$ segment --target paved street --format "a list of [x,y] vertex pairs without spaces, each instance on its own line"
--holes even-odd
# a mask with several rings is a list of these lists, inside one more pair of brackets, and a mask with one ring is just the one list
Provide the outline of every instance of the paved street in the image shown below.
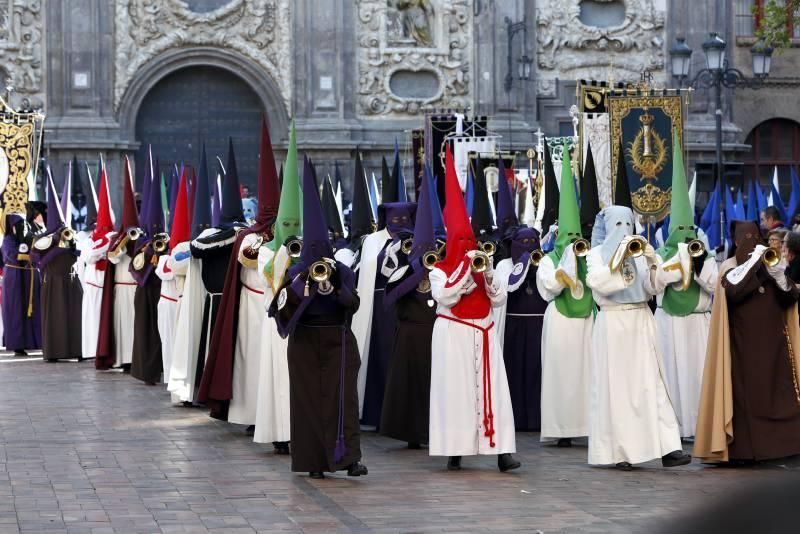
[[494,457],[465,459],[465,471],[446,472],[443,459],[428,457],[425,451],[408,451],[401,444],[367,433],[361,442],[370,475],[356,480],[339,474],[319,481],[289,472],[289,458],[272,455],[271,448],[252,443],[242,427],[213,421],[202,410],[172,406],[163,388],[146,386],[118,372],[96,373],[92,362],[51,364],[1,357],[0,368],[0,534],[22,532],[116,533],[141,532],[326,532],[337,531],[374,532],[440,531],[619,532],[650,530],[669,512],[689,509],[752,482],[786,476],[781,468],[737,469],[705,468],[697,464],[667,472],[656,465],[627,473],[585,465],[586,448],[561,449],[540,446],[534,434],[519,434],[517,445],[523,468],[512,475],[497,472]]

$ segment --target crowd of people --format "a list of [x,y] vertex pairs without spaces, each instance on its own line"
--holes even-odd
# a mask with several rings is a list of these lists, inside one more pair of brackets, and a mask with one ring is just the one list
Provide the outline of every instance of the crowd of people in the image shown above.
[[[558,193],[557,228],[545,235],[519,221],[510,182],[500,178],[495,200],[478,193],[467,208],[449,149],[446,151],[443,176],[423,172],[416,202],[409,202],[400,159],[396,152],[393,169],[384,160],[379,204],[357,155],[349,226],[346,228],[330,177],[320,178],[309,158],[299,159],[293,126],[280,180],[266,123],[262,125],[257,194],[247,216],[232,143],[221,180],[211,179],[204,149],[196,173],[179,168],[167,193],[155,160],[145,164],[141,201],[137,208],[131,166],[124,165],[123,210],[116,223],[110,205],[109,180],[102,168],[89,229],[73,232],[67,179],[60,198],[50,177],[45,225],[34,220],[36,214],[5,214],[3,314],[5,348],[17,351],[42,347],[45,360],[93,358],[98,370],[121,369],[150,386],[164,383],[173,403],[206,408],[211,417],[246,426],[257,443],[271,443],[276,454],[291,454],[292,470],[322,479],[329,472],[366,475],[359,439],[365,428],[445,458],[447,470],[460,470],[463,456],[495,455],[500,472],[520,468],[515,456],[517,431],[539,431],[541,441],[570,448],[576,438],[588,438],[588,463],[632,470],[636,464],[659,460],[665,468],[688,464],[687,439],[703,462],[754,462],[800,454],[800,386],[795,347],[800,347],[800,234],[782,229],[774,211],[765,209],[761,221],[732,221],[730,257],[720,264],[695,226],[681,151],[674,149],[671,210],[662,243],[655,246],[638,232],[635,214],[622,194],[615,194],[615,205],[599,208],[599,203],[580,203],[570,165],[563,164]],[[556,183],[551,158],[545,158],[547,182]],[[584,206],[598,205],[587,225]],[[444,198],[438,198],[436,180],[444,180]]]

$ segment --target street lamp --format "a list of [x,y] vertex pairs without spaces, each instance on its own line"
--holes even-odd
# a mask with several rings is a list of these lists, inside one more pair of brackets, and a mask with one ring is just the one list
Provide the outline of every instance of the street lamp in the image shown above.
[[[706,68],[699,71],[689,83],[692,88],[715,89],[716,168],[717,180],[720,185],[720,191],[725,192],[722,151],[722,87],[733,89],[740,87],[754,89],[760,89],[769,73],[773,49],[761,40],[751,48],[754,78],[748,78],[739,70],[729,66],[725,57],[726,41],[714,31],[702,45],[706,58]],[[678,38],[670,51],[671,57],[672,75],[678,79],[680,87],[688,76],[692,51],[683,38]],[[724,236],[725,225],[725,203],[720,201],[720,237]]]
[[509,17],[505,17],[505,21],[507,29],[507,38],[508,42],[507,53],[507,72],[504,81],[504,89],[506,93],[510,93],[514,81],[513,58],[513,40],[515,35],[521,31],[523,34],[523,55],[518,60],[518,79],[525,81],[530,80],[533,60],[524,51],[527,41],[527,28],[525,19],[519,22],[512,22]]

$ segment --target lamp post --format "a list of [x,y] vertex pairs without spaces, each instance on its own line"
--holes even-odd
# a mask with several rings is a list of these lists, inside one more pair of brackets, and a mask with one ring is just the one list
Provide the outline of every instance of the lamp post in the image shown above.
[[[725,57],[726,43],[718,33],[712,32],[702,46],[706,59],[706,67],[698,72],[689,82],[690,87],[696,88],[715,89],[716,165],[716,177],[723,195],[726,191],[724,181],[722,147],[722,88],[741,88],[760,89],[769,73],[773,49],[760,40],[751,49],[753,71],[754,77],[748,78],[739,70],[729,66]],[[689,74],[692,50],[680,36],[670,51],[672,74],[678,81],[680,87]],[[725,215],[725,201],[724,197],[720,201],[720,227],[722,246],[724,245]]]
[[527,43],[527,28],[525,18],[519,22],[513,22],[509,17],[505,17],[505,21],[507,29],[507,37],[508,41],[507,52],[507,72],[504,81],[504,89],[506,93],[510,93],[514,81],[513,56],[512,50],[514,37],[518,32],[523,32],[523,54],[518,60],[518,79],[524,81],[530,80],[533,60],[525,52],[525,43]]

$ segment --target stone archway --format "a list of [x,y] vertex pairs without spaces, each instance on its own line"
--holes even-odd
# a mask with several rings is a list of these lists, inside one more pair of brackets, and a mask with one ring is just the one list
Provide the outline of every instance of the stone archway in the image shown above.
[[[159,55],[147,63],[130,83],[119,104],[119,121],[123,138],[134,144],[141,142],[140,136],[142,132],[137,126],[141,110],[146,107],[145,101],[149,96],[159,94],[159,85],[173,83],[176,77],[184,76],[188,73],[213,72],[230,75],[228,87],[239,85],[240,94],[246,93],[240,89],[242,84],[246,85],[260,106],[260,111],[265,113],[274,145],[288,138],[289,117],[286,105],[277,84],[262,68],[236,53],[221,48],[195,47],[187,49],[172,50]],[[246,126],[248,131],[230,131],[217,134],[226,137],[231,134],[238,145],[237,137],[258,139],[259,129]],[[226,106],[225,100],[209,100],[208,105],[217,109],[221,115],[240,106]],[[195,146],[194,153],[199,154],[200,146]],[[245,154],[237,151],[237,160]],[[180,97],[176,94],[176,104],[181,103]],[[208,153],[209,161],[216,154]],[[245,178],[240,167],[240,177]]]

